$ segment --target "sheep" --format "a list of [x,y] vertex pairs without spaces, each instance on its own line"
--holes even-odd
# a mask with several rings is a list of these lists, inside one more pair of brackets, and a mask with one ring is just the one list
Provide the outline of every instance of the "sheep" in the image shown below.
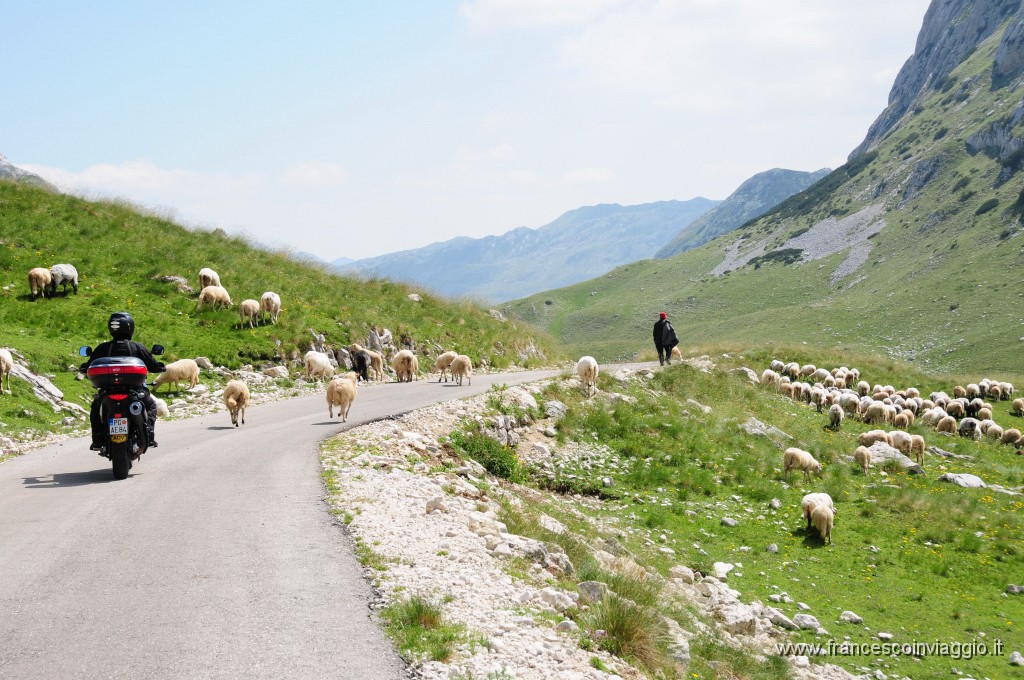
[[765,369],[761,375],[760,380],[762,384],[769,385],[778,385],[780,378],[779,374],[771,369]]
[[30,295],[32,300],[36,300],[37,294],[47,298],[47,290],[52,280],[52,275],[49,269],[38,267],[30,270],[28,274],[28,281],[30,289]]
[[818,505],[813,510],[811,516],[811,521],[819,533],[823,542],[832,543],[831,536],[834,524],[834,512],[825,505]]
[[224,389],[223,396],[224,402],[230,413],[232,425],[236,427],[245,423],[244,417],[245,409],[249,402],[250,398],[249,388],[244,381],[235,379],[228,382]]
[[199,284],[200,290],[209,286],[221,286],[221,284],[218,273],[209,268],[204,268],[199,271]]
[[330,379],[334,372],[334,367],[326,354],[314,350],[310,350],[305,354],[303,359],[304,369],[304,374],[306,378],[322,378]]
[[909,454],[911,451],[911,435],[900,430],[895,430],[888,433],[890,437],[892,446],[904,454]]
[[831,510],[835,512],[833,500],[828,493],[821,492],[809,493],[802,497],[801,507],[804,518],[806,519],[808,528],[812,527],[811,516],[814,508],[819,505],[823,505]]
[[800,375],[800,365],[795,362],[790,362],[784,366],[783,373],[784,373],[794,380],[798,379]]
[[943,434],[953,435],[956,431],[957,427],[956,419],[948,415],[941,418],[936,424],[936,431]]
[[1004,392],[1000,384],[993,384],[989,386],[988,392],[988,396],[992,398],[993,401],[999,401],[1009,397],[1008,396],[1004,396]]
[[959,419],[965,417],[967,414],[966,404],[958,399],[954,399],[947,404],[946,410],[949,415]]
[[170,413],[169,409],[165,400],[158,398],[154,397],[154,401],[155,401],[157,405],[156,409],[156,413],[158,417],[168,417]]
[[990,408],[983,407],[978,410],[976,414],[977,419],[982,420],[991,420],[993,415]]
[[910,449],[915,461],[919,463],[923,463],[925,454],[926,444],[923,436],[915,434],[910,435],[911,443]]
[[62,286],[63,293],[66,295],[68,283],[72,285],[74,294],[78,293],[78,273],[76,269],[73,265],[64,263],[55,265],[50,268],[51,279],[50,286],[51,297],[56,295],[56,290],[58,285]]
[[1000,442],[1004,444],[1016,444],[1022,440],[1022,435],[1020,430],[1015,428],[1005,429],[1000,438]]
[[266,315],[271,323],[277,323],[281,308],[281,300],[278,294],[271,291],[268,291],[262,294],[260,301],[260,311]]
[[957,430],[960,437],[968,437],[975,440],[979,440],[981,437],[980,424],[978,420],[974,418],[964,418],[960,423]]
[[823,382],[829,378],[834,378],[830,372],[826,369],[822,368],[816,368],[811,375],[811,380],[818,382]]
[[372,360],[368,352],[361,349],[359,351],[350,353],[352,360],[354,370],[357,374],[358,378],[365,382],[369,381],[368,374],[371,366]]
[[856,368],[852,368],[848,370],[848,382],[856,382],[860,381],[861,371]]
[[443,377],[445,382],[448,382],[448,378],[447,374],[452,372],[448,369],[454,360],[459,356],[457,352],[453,351],[447,351],[439,355],[435,361],[435,370],[440,372],[438,383],[440,383]]
[[233,305],[227,290],[218,285],[211,285],[201,289],[196,311],[201,311],[205,303],[216,309],[220,307],[227,308]]
[[1013,384],[1008,382],[1000,382],[999,386],[1001,393],[1001,400],[1010,400],[1015,391],[1015,388]]
[[984,436],[994,440],[999,441],[1004,433],[1003,428],[997,424],[993,423],[986,428],[984,432]]
[[588,395],[597,391],[597,383],[599,372],[599,367],[597,361],[591,356],[587,355],[580,358],[576,366],[576,371],[582,384]]
[[251,329],[254,328],[260,311],[260,303],[254,299],[245,299],[239,304],[240,322],[239,328],[243,328],[247,321]]
[[858,437],[858,443],[863,446],[869,447],[878,440],[890,446],[894,445],[890,434],[883,430],[876,429],[861,433]]
[[967,398],[972,400],[981,396],[981,392],[980,388],[978,384],[971,383],[966,386],[965,390]]
[[954,398],[959,398],[966,397],[967,391],[963,386],[955,385],[953,390]]
[[383,380],[384,376],[384,359],[383,355],[375,351],[366,349],[357,343],[353,343],[349,348],[350,353],[354,355],[360,352],[365,352],[369,358],[368,369],[373,372],[373,380]]
[[770,370],[771,370],[777,373],[781,373],[784,369],[785,365],[782,361],[775,359],[770,364]]
[[814,458],[809,452],[793,447],[785,450],[784,455],[784,470],[788,477],[789,471],[793,469],[801,470],[805,473],[805,478],[809,480],[811,472],[820,473],[822,469],[821,463]]
[[873,401],[862,412],[864,422],[873,423],[871,424],[882,422],[885,420],[885,404],[877,401]]
[[1017,398],[1012,401],[1011,407],[1010,411],[1011,415],[1018,416],[1024,416],[1024,398]]
[[812,388],[810,394],[810,403],[815,405],[817,412],[821,413],[828,394],[823,389],[817,388]]
[[910,414],[907,412],[902,412],[897,414],[893,421],[894,426],[899,429],[904,430],[908,428],[910,424]]
[[863,446],[858,446],[854,453],[854,458],[864,474],[867,475],[869,470],[872,459],[872,455],[869,449]]
[[465,355],[459,355],[450,363],[450,370],[454,380],[460,387],[464,377],[468,380],[467,384],[471,385],[472,369],[472,363],[469,357]]
[[839,430],[844,419],[844,411],[842,406],[838,404],[833,404],[829,409],[828,413],[830,422],[829,423],[828,428],[834,430]]
[[3,393],[3,379],[5,375],[7,379],[7,392],[12,393],[10,382],[10,374],[13,368],[13,357],[10,351],[4,348],[0,348],[0,393]]
[[396,353],[392,360],[391,365],[397,376],[398,382],[412,382],[419,370],[417,357],[411,350],[403,349]]
[[336,405],[339,410],[339,416],[343,422],[347,422],[347,416],[357,393],[356,374],[351,372],[343,376],[336,377],[328,383],[326,397],[329,410],[329,417],[333,418],[333,409]]
[[838,404],[842,407],[846,414],[854,415],[858,412],[859,400],[856,394],[851,392],[845,392],[840,395],[838,402]]
[[812,376],[817,369],[815,365],[811,364],[807,364],[800,367],[799,374],[800,377],[807,377]]
[[675,360],[682,361],[682,356],[681,351],[678,346],[671,348],[670,356],[670,360]]
[[921,417],[923,425],[935,426],[944,416],[949,415],[940,407],[933,407],[926,411]]
[[195,386],[198,382],[200,372],[199,367],[196,361],[192,359],[182,359],[166,365],[164,372],[158,374],[154,382],[153,392],[156,392],[159,387],[165,384],[173,385],[175,391],[178,391],[178,383],[187,380],[189,389]]

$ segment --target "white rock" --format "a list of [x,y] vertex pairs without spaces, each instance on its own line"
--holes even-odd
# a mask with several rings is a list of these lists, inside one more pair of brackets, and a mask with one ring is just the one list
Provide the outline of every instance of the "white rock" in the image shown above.
[[195,360],[197,365],[202,369],[212,369],[213,365],[209,358],[205,357],[196,357]]
[[1009,658],[1009,664],[1015,666],[1024,666],[1024,656],[1018,651],[1014,651]]
[[984,488],[988,485],[976,475],[965,473],[946,473],[938,477],[938,481],[942,481],[952,483],[958,486],[966,488]]
[[736,565],[722,562],[715,562],[712,568],[714,576],[719,579],[724,580],[727,578],[728,573],[734,569]]
[[886,632],[878,632],[877,637],[881,640],[888,641],[893,639],[893,634]]
[[686,583],[691,585],[694,581],[694,571],[688,567],[680,565],[677,565],[670,568],[669,573],[670,578],[677,578]]
[[274,378],[287,378],[289,374],[288,369],[284,366],[275,366],[264,369],[262,373],[267,376]]
[[813,615],[801,613],[793,617],[793,621],[799,628],[809,630],[816,630],[821,627],[817,619]]
[[414,302],[420,302],[421,300],[421,296],[415,293],[411,293],[407,295],[407,299]]
[[427,501],[426,506],[426,514],[430,514],[436,510],[445,513],[449,511],[448,507],[443,496],[437,496]]
[[863,623],[863,618],[851,611],[843,611],[839,617],[840,621],[855,624],[859,624]]

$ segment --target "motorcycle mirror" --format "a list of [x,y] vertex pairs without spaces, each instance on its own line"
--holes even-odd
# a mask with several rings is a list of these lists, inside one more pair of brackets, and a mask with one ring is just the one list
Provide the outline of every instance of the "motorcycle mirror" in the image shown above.
[[152,355],[158,356],[163,354],[165,349],[161,344],[157,344],[152,347]]
[[79,354],[83,357],[87,357],[91,355],[92,351],[92,346],[83,346],[79,348]]

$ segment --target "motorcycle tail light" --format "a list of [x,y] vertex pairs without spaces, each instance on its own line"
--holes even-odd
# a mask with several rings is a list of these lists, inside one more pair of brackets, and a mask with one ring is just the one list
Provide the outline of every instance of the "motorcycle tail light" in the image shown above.
[[114,393],[116,394],[110,394],[109,397],[114,400],[119,401],[127,399],[129,395],[127,394],[118,394]]

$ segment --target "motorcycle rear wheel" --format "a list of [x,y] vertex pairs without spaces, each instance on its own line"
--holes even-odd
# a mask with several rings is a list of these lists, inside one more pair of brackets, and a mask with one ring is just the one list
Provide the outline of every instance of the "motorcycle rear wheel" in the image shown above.
[[129,452],[129,445],[127,441],[119,443],[110,442],[108,442],[110,457],[112,463],[114,480],[122,480],[128,477],[130,467]]

